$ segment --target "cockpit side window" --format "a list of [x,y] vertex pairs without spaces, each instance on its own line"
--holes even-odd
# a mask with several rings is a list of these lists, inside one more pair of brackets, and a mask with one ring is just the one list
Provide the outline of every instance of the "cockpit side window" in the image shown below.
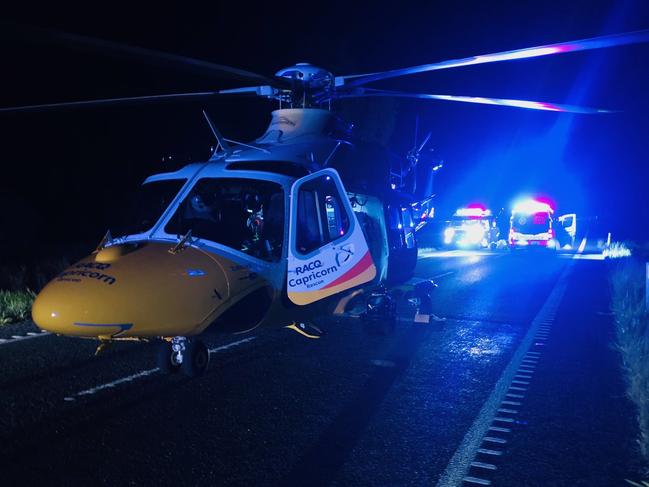
[[284,194],[281,186],[275,182],[248,179],[230,178],[202,178],[195,185],[180,205],[172,218],[165,227],[165,233],[183,235],[191,230],[193,236],[217,243],[267,261],[277,261],[281,258],[284,230]]
[[320,247],[345,235],[349,231],[350,220],[341,199],[341,195],[334,181],[329,176],[323,176],[306,182],[300,186],[298,194],[296,243],[297,251],[302,254],[306,254]]

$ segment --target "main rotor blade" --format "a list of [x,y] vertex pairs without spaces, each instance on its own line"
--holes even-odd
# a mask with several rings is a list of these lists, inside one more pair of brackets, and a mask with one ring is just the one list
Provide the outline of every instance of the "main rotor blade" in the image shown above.
[[101,53],[105,55],[128,58],[156,65],[189,71],[213,78],[228,78],[250,83],[283,87],[287,86],[286,80],[271,78],[252,72],[229,66],[214,63],[189,57],[160,51],[82,35],[53,30],[21,25],[9,24],[4,22],[0,24],[5,35],[10,32],[27,40],[53,43],[78,49]]
[[0,112],[17,112],[40,111],[63,109],[86,108],[135,104],[176,101],[183,101],[208,97],[229,95],[216,91],[211,92],[206,92],[184,93],[133,97],[115,98],[93,100],[55,103],[13,107],[0,108]]
[[637,31],[596,37],[573,41],[514,50],[445,61],[374,73],[336,77],[335,86],[359,86],[374,81],[437,70],[454,68],[473,65],[504,61],[523,59],[558,54],[640,43],[649,42],[649,29]]
[[427,94],[403,92],[385,90],[359,89],[358,91],[347,94],[340,94],[337,98],[380,97],[394,97],[424,99],[438,100],[504,106],[536,110],[587,114],[604,113],[612,113],[613,111],[602,109],[572,105],[526,100],[493,98],[436,94]]

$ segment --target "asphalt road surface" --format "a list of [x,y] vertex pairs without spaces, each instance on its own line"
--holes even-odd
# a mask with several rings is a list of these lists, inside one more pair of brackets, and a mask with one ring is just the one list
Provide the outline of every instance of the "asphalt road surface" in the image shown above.
[[5,329],[0,344],[0,485],[165,485],[428,486],[441,485],[558,486],[614,486],[634,477],[636,464],[634,410],[625,398],[617,355],[611,347],[613,332],[609,301],[606,262],[562,256],[453,251],[421,253],[416,275],[437,281],[434,299],[435,320],[428,324],[413,324],[406,309],[393,334],[367,333],[357,319],[345,318],[325,323],[327,335],[314,341],[282,328],[257,330],[247,335],[206,337],[211,351],[210,371],[198,380],[159,374],[151,346],[125,342],[94,358],[94,343],[39,333],[30,325]]

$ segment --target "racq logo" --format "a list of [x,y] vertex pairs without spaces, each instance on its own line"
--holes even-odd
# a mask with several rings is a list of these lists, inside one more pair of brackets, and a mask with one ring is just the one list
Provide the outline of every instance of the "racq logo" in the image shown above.
[[304,265],[296,267],[294,271],[296,275],[297,275],[309,272],[322,267],[322,262],[318,259],[315,260]]
[[323,283],[325,276],[336,273],[338,271],[338,267],[334,265],[328,268],[323,268],[323,263],[318,259],[297,267],[291,272],[295,273],[298,277],[290,279],[288,282],[289,287],[293,287],[305,285],[308,287],[313,287]]

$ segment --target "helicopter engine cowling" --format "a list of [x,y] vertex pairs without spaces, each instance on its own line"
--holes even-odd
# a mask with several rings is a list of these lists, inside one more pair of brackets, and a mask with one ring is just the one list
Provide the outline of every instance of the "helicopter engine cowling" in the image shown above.
[[57,334],[100,338],[104,339],[129,337],[184,336],[198,334],[237,301],[265,285],[265,281],[244,267],[221,256],[209,254],[195,247],[187,247],[173,253],[169,251],[173,246],[168,243],[146,241],[111,246],[94,253],[73,265],[51,281],[38,295],[33,305],[32,314],[34,321],[40,328]]

